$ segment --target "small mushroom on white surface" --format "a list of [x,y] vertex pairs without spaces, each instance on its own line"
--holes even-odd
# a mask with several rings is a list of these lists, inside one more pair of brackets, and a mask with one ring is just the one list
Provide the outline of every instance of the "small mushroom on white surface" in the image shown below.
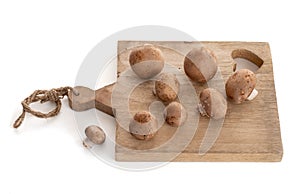
[[179,82],[175,75],[171,73],[162,73],[158,79],[158,80],[155,81],[155,94],[161,101],[165,102],[169,102],[174,101],[177,97],[179,90]]
[[203,47],[199,48],[195,48],[190,51],[186,56],[184,60],[184,70],[186,74],[191,80],[196,81],[201,83],[205,83],[211,79],[213,78],[216,73],[218,68],[217,63],[216,57],[212,51]]
[[257,91],[255,89],[256,84],[257,80],[255,74],[251,71],[247,69],[240,69],[230,76],[227,81],[225,86],[226,90],[226,94],[230,100],[231,99],[234,102],[238,104],[242,103],[246,100],[251,100],[257,95]]
[[148,79],[153,77],[161,72],[164,66],[164,60],[163,55],[160,49],[157,48],[152,45],[148,44],[145,45],[139,48],[135,49],[130,53],[129,60],[130,65],[132,69],[140,78],[144,79]]
[[149,140],[153,138],[157,132],[158,130],[158,123],[156,119],[150,112],[146,111],[140,111],[142,112],[137,112],[131,120],[129,126],[129,131],[136,139],[143,140]]
[[91,149],[94,145],[99,145],[105,142],[106,136],[103,130],[99,127],[95,125],[90,125],[92,126],[88,126],[85,130],[86,138],[83,142],[83,145],[86,147]]
[[177,127],[182,125],[185,121],[187,117],[187,113],[185,109],[181,104],[181,103],[175,101],[175,102],[170,103],[166,108],[164,113],[165,119],[168,124],[173,127]]
[[217,120],[225,117],[227,110],[227,102],[223,95],[218,91],[216,89],[210,88],[205,88],[200,94],[200,102],[198,105],[198,109],[201,115],[203,116],[207,116]]

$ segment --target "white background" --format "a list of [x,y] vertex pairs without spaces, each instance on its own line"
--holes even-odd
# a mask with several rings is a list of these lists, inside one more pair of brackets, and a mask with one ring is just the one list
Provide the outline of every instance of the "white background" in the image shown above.
[[[198,193],[281,193],[286,192],[299,193],[300,158],[299,153],[300,141],[299,112],[299,79],[299,44],[299,10],[296,1],[215,1],[184,1],[180,3],[153,0],[149,1],[100,1],[50,1],[46,4],[39,1],[12,1],[0,1],[0,55],[1,73],[0,138],[0,193],[108,193],[112,192],[119,193],[186,193],[194,191]],[[283,161],[279,163],[171,163],[164,167],[155,170],[143,172],[129,172],[113,168],[101,162],[81,146],[72,112],[65,101],[60,114],[55,119],[42,120],[27,116],[18,134],[11,126],[13,121],[21,111],[20,101],[36,89],[45,89],[73,84],[77,71],[88,52],[100,41],[114,32],[130,27],[147,24],[170,26],[186,32],[199,40],[230,41],[265,41],[270,43],[272,53],[284,151]]]

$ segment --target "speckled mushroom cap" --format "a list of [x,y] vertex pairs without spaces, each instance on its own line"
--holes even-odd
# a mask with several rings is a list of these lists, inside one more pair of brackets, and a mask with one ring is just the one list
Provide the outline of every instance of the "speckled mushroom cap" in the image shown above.
[[129,127],[129,132],[136,138],[142,140],[148,140],[154,137],[158,129],[158,123],[156,119],[150,112],[146,111],[142,111],[136,113],[130,122]]
[[176,127],[181,126],[185,121],[187,117],[187,113],[184,107],[178,102],[174,101],[175,102],[171,102],[166,108],[164,112],[165,119],[167,123],[171,126]]
[[105,140],[106,136],[104,132],[100,127],[93,125],[92,126],[88,126],[85,130],[85,133],[88,139],[95,144],[102,144]]
[[217,71],[217,61],[215,56],[212,51],[203,47],[199,48],[195,48],[190,51],[186,56],[184,60],[184,70],[186,74],[191,80],[196,81],[201,83],[205,83],[211,79],[213,78]]
[[177,97],[179,90],[179,82],[174,74],[170,73],[162,73],[158,79],[158,80],[155,81],[155,95],[164,102],[169,102],[174,101]]
[[200,94],[200,102],[198,106],[199,108],[200,113],[203,115],[205,115],[214,119],[220,119],[225,117],[227,110],[227,102],[223,95],[218,91],[212,88],[205,88]]
[[226,86],[226,93],[229,99],[231,99],[236,103],[238,104],[244,102],[252,92],[254,89],[256,85],[257,80],[255,74],[251,71],[247,69],[239,69],[241,70],[235,72],[232,76],[230,76],[226,83],[225,88]]
[[153,45],[148,44],[141,47],[135,49],[130,53],[129,60],[130,65],[132,69],[139,77],[143,79],[147,79],[153,77],[161,72],[164,66],[164,59],[161,50],[153,46]]

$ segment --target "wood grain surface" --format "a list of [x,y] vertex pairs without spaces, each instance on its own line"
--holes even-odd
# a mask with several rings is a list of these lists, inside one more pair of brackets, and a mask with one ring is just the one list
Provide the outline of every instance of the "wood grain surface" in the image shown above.
[[[260,67],[256,73],[258,82],[256,88],[259,93],[255,99],[238,105],[228,101],[228,111],[220,132],[212,147],[204,154],[199,154],[199,148],[207,131],[210,122],[209,118],[199,116],[199,121],[197,129],[190,142],[182,142],[187,144],[184,149],[172,144],[172,139],[179,130],[164,123],[157,135],[151,140],[147,141],[137,140],[119,125],[117,125],[116,134],[115,157],[117,161],[212,161],[257,161],[270,162],[281,161],[283,152],[281,138],[273,73],[272,61],[269,44],[264,42],[155,42],[133,41],[118,41],[118,77],[129,68],[128,58],[131,50],[136,47],[148,43],[155,45],[161,49],[165,58],[165,62],[177,68],[185,76],[183,69],[183,63],[184,57],[192,48],[204,46],[212,50],[217,58],[219,69],[224,83],[233,72],[233,66],[234,62],[232,57],[238,57],[245,52],[250,51],[258,56],[248,57],[249,60],[258,61]],[[130,111],[133,115],[136,111],[148,110],[150,104],[157,99],[152,93],[153,85],[153,81],[150,80],[145,82],[134,89],[131,94],[129,100]],[[198,95],[208,85],[201,85],[197,83],[192,83]],[[185,134],[190,134],[188,129],[179,136],[179,143],[181,137],[184,139]]]

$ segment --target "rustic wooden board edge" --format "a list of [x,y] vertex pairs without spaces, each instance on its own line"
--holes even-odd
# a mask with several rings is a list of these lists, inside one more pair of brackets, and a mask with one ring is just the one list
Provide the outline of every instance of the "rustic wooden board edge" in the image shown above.
[[168,154],[165,160],[161,157],[161,153],[150,153],[152,154],[140,153],[135,154],[133,153],[127,154],[121,153],[117,153],[115,156],[116,161],[121,162],[133,162],[131,161],[137,162],[281,162],[283,153],[255,153],[257,154],[249,153],[208,153],[204,155],[200,155],[195,153],[180,153],[177,157],[170,161],[168,159]]

